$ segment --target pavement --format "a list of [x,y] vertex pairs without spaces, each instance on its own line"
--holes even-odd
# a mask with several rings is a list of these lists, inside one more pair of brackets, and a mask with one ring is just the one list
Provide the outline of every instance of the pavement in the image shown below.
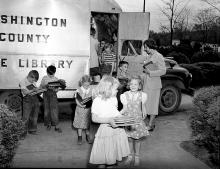
[[[53,128],[48,132],[42,122],[39,122],[38,127],[38,135],[29,135],[23,140],[21,140],[14,159],[12,168],[90,168],[95,166],[88,164],[90,152],[92,146],[85,141],[85,135],[83,135],[83,145],[77,145],[77,132],[71,128],[71,118],[65,118],[60,123],[63,133],[56,133]],[[191,131],[187,120],[189,116],[189,110],[192,106],[192,98],[185,95],[183,97],[181,105],[178,111],[171,115],[164,115],[156,117],[156,128],[147,139],[143,140],[141,146],[141,165],[137,168],[156,169],[211,169],[207,165],[180,147],[180,143],[191,139]],[[98,127],[98,124],[92,123],[92,127],[91,129],[93,137]],[[121,164],[116,168],[126,168]]]

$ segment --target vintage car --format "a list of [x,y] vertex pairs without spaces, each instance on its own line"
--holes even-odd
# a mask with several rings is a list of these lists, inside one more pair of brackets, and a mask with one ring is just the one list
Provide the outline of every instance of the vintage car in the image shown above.
[[159,108],[160,113],[170,113],[174,112],[179,108],[181,101],[182,97],[182,93],[184,93],[188,95],[193,95],[193,90],[190,86],[190,84],[192,80],[192,74],[186,69],[182,67],[175,61],[169,58],[165,58],[166,70],[166,74],[161,77],[162,83],[161,95],[160,99]]

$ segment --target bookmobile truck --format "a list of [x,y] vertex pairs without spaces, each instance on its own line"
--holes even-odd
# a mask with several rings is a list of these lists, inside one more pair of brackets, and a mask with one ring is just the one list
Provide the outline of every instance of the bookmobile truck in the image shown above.
[[[91,20],[92,16],[102,16],[106,15],[115,17],[117,22],[118,47],[117,56],[117,60],[123,59],[129,62],[129,70],[131,74],[142,70],[142,65],[144,57],[140,57],[143,51],[143,41],[148,39],[149,33],[150,14],[147,12],[136,12],[124,13],[119,5],[113,0],[1,0],[0,3],[0,104],[6,104],[10,109],[14,111],[20,116],[22,112],[22,99],[19,87],[19,82],[26,77],[30,70],[37,70],[39,74],[38,86],[43,76],[46,75],[46,67],[53,64],[57,67],[56,76],[66,81],[67,88],[58,92],[58,99],[73,98],[73,92],[78,86],[78,82],[81,76],[85,74],[89,74],[90,46],[90,34]],[[103,33],[103,29],[99,28],[100,24],[97,24],[97,33]]]

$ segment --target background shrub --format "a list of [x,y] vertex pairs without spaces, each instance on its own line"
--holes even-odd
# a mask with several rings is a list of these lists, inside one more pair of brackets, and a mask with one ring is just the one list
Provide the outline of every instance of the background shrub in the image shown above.
[[193,99],[194,109],[190,118],[190,122],[192,130],[192,135],[194,139],[194,143],[206,147],[210,154],[210,158],[215,164],[219,165],[219,156],[220,150],[219,152],[220,133],[219,129],[220,101],[220,86],[216,87],[210,87],[206,88],[202,88],[197,92],[199,93],[195,95]]
[[197,88],[199,87],[203,87],[213,85],[220,85],[220,78],[218,78],[220,73],[220,62],[215,63],[207,62],[198,62],[200,63],[188,64],[180,64],[181,66],[185,68],[192,74],[192,78],[191,87]]
[[165,57],[172,57],[174,61],[175,60],[177,63],[181,64],[182,63],[189,64],[190,62],[189,58],[184,54],[179,52],[175,52],[175,51],[170,53]]
[[17,116],[15,112],[9,111],[9,110],[6,105],[0,104],[0,168],[9,167],[11,166],[11,163],[16,152],[16,149],[18,145],[18,142],[22,133],[24,132],[24,124]]
[[208,50],[204,52],[198,52],[194,53],[191,59],[191,63],[204,62],[220,62],[220,53],[215,52],[212,50]]
[[193,56],[194,51],[191,45],[190,46],[190,42],[185,41],[187,42],[182,42],[177,46],[175,50],[178,52],[183,53],[185,55],[191,60],[192,54]]

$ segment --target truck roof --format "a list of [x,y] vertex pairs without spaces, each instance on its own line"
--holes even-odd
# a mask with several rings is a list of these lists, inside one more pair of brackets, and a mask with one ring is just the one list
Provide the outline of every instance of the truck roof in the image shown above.
[[111,13],[121,13],[122,11],[122,9],[118,3],[114,0],[90,0],[90,9],[92,12],[96,12]]

